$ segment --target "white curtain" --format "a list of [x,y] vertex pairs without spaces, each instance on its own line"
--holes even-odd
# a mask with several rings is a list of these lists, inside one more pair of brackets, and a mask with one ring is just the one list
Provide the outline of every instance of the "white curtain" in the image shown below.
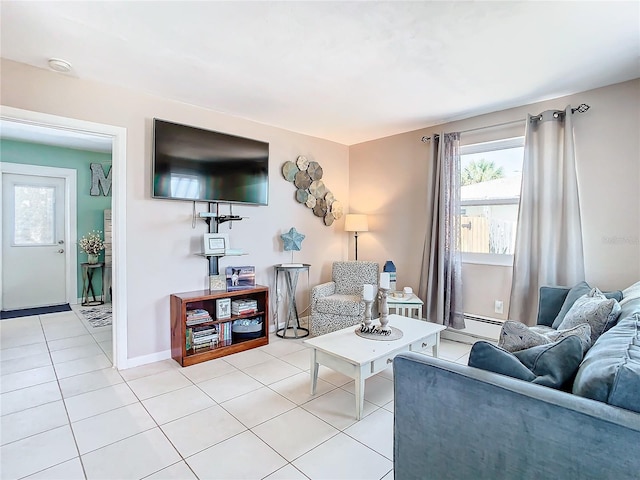
[[426,312],[428,320],[458,329],[465,328],[462,304],[460,235],[460,174],[459,133],[442,134],[434,137],[431,143],[431,169],[428,181],[430,188],[430,194],[426,211],[428,228],[425,240],[419,289],[419,296],[424,299]]
[[536,116],[529,116],[526,127],[522,184],[514,259],[512,286],[510,299],[509,318],[531,325],[535,324],[538,305],[539,287],[547,285],[558,285],[571,286],[584,280],[584,263],[582,233],[576,167],[571,106],[562,111],[548,111]]

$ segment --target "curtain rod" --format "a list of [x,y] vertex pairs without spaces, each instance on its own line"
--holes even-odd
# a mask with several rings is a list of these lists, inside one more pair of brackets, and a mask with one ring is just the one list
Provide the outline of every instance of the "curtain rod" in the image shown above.
[[[518,123],[527,121],[525,119],[516,120],[493,125],[483,127],[479,127],[460,131],[459,133],[467,133],[475,131],[499,127]],[[578,107],[570,109],[572,114],[577,113],[585,113],[590,107],[589,105],[582,103]],[[433,138],[429,136],[423,136],[420,140],[424,143],[429,141]],[[558,118],[561,114],[558,112],[554,113],[554,118]],[[531,119],[537,119],[541,116],[536,116]],[[439,136],[439,134],[434,134],[434,136]]]

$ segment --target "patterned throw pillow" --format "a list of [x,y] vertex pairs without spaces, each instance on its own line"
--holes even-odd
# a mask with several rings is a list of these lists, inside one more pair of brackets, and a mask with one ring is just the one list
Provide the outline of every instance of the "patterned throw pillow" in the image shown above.
[[576,335],[579,339],[584,353],[591,347],[591,329],[589,324],[585,323],[579,324],[567,329],[555,330],[550,328],[544,329],[540,329],[536,326],[531,328],[521,322],[511,321],[505,321],[501,330],[498,342],[498,346],[510,352],[514,352],[559,341],[569,336]]
[[603,333],[616,324],[621,310],[619,303],[614,299],[608,299],[598,288],[593,288],[588,294],[584,295],[576,300],[557,329],[569,329],[581,324],[589,324],[591,328],[591,344],[593,344]]

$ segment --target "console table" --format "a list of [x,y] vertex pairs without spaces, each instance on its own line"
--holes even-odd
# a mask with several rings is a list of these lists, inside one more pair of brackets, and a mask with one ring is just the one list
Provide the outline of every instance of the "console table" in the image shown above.
[[[284,327],[276,330],[276,335],[282,338],[301,338],[309,336],[309,329],[300,326],[298,311],[295,294],[297,287],[298,280],[300,272],[305,272],[309,273],[310,264],[283,264],[275,266],[275,284],[277,289],[279,273],[284,275],[287,287],[288,299],[288,305],[286,322]],[[287,331],[293,328],[293,336],[287,336]],[[300,335],[297,330],[301,330],[304,334]]]

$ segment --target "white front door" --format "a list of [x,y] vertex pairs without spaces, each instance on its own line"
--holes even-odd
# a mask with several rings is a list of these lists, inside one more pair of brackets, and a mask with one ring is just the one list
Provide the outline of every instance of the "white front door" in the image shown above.
[[2,181],[2,308],[6,310],[63,304],[67,302],[67,248],[65,208],[65,178],[3,173]]

